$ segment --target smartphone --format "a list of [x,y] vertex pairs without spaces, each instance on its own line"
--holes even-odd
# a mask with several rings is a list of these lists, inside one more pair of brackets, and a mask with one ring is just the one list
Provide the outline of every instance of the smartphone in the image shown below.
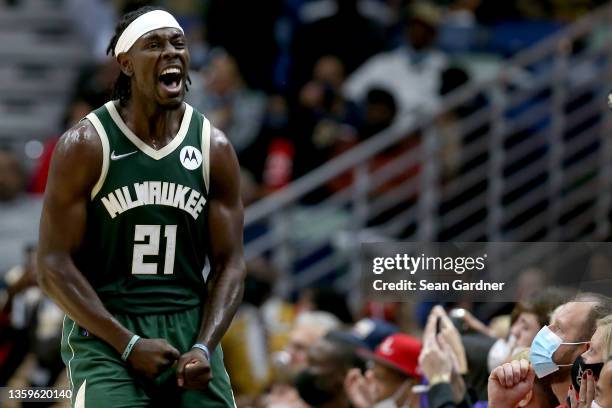
[[461,308],[453,308],[449,313],[449,317],[452,322],[461,334],[465,334],[468,330],[468,327],[465,321],[465,317],[466,313],[465,309]]
[[439,334],[441,332],[442,326],[442,321],[441,317],[438,316],[436,322],[436,334]]

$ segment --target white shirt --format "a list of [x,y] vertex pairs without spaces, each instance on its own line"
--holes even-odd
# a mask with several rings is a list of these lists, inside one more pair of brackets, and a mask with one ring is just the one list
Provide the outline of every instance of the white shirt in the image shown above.
[[355,101],[363,100],[371,88],[379,88],[385,90],[394,96],[398,109],[396,118],[400,116],[413,116],[417,118],[419,114],[430,112],[439,104],[439,93],[441,74],[447,65],[446,57],[440,52],[433,50],[427,51],[417,54],[405,47],[400,47],[391,51],[378,54],[368,60],[352,74],[348,78],[343,89],[344,95],[347,99]]

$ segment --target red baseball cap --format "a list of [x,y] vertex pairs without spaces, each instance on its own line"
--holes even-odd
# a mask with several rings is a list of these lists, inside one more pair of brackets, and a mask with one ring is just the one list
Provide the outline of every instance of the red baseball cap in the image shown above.
[[409,335],[401,333],[396,333],[385,338],[376,349],[374,353],[364,350],[359,353],[365,358],[374,361],[390,368],[395,369],[403,373],[412,377],[420,378],[420,370],[418,366],[418,359],[423,345],[419,339]]

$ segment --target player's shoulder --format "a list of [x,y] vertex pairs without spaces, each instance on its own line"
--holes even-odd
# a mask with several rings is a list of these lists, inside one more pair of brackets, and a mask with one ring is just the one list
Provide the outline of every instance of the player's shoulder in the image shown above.
[[211,125],[210,146],[210,163],[212,179],[216,181],[223,180],[233,180],[239,169],[238,158],[230,141],[223,131],[212,126]]
[[92,123],[86,118],[84,118],[62,134],[56,146],[55,155],[64,158],[77,158],[84,163],[87,159],[99,158],[102,151],[102,143],[99,135]]
[[218,150],[233,151],[233,147],[232,147],[231,143],[223,131],[211,125],[211,147],[215,148]]
[[224,132],[213,126],[211,128],[210,144],[211,148],[210,150],[211,154],[211,166],[216,168],[216,163],[224,167],[238,165],[236,153],[230,141]]

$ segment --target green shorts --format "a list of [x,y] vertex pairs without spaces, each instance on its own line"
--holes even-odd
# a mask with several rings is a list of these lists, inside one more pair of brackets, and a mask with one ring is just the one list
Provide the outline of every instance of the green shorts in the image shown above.
[[[109,345],[86,331],[66,316],[64,320],[61,348],[62,358],[67,368],[72,394],[72,406],[76,408],[89,408],[192,407],[222,408],[235,407],[234,399],[228,375],[224,367],[222,350],[217,346],[211,357],[212,380],[206,391],[184,390],[176,385],[176,370],[172,368],[165,371],[154,380],[145,379],[138,375],[121,359],[119,354]],[[164,338],[182,353],[188,351],[195,342],[199,330],[200,308],[196,307],[183,311],[169,314],[127,315],[114,315],[126,328],[144,338]]]

